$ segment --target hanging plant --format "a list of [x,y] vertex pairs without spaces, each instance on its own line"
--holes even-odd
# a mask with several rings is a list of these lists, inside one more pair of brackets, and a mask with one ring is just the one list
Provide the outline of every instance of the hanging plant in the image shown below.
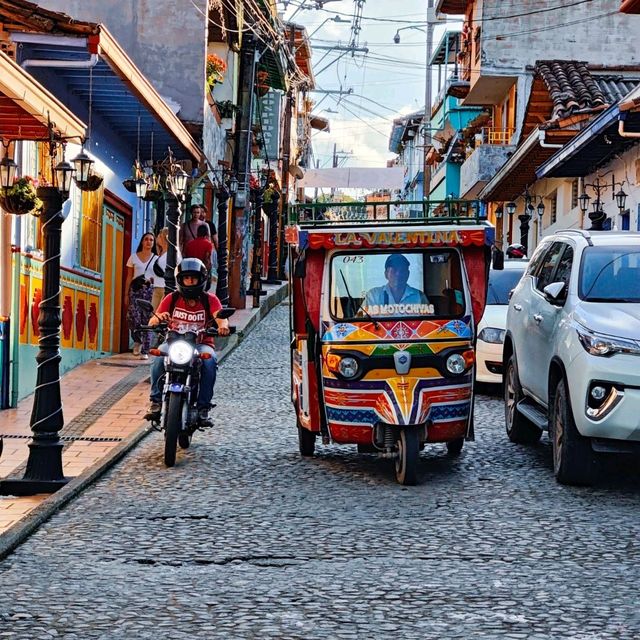
[[222,101],[215,103],[221,118],[230,118],[234,117],[235,113],[240,112],[240,107],[235,104],[230,100]]
[[210,54],[207,56],[206,79],[208,88],[210,92],[217,83],[221,83],[224,79],[224,75],[227,70],[227,64],[223,59],[215,54]]
[[29,175],[24,177],[14,179],[13,185],[7,189],[0,189],[0,206],[5,212],[13,214],[22,215],[33,212],[37,216],[43,205],[42,201],[37,197],[35,182]]
[[[92,172],[88,177],[88,180],[85,182],[76,182],[76,184],[80,190],[87,192],[97,191],[103,183],[104,179],[102,175],[96,172]],[[133,190],[135,193],[135,184]]]

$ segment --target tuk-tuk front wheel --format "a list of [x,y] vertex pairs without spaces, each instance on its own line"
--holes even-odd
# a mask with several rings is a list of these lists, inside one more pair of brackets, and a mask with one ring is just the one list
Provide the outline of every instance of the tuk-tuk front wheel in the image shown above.
[[297,426],[298,430],[299,446],[299,451],[302,456],[309,457],[314,455],[315,448],[316,434],[305,428],[298,422]]
[[397,452],[395,463],[396,478],[398,482],[403,485],[415,485],[417,481],[417,471],[419,456],[420,445],[419,438],[419,431],[417,427],[407,427],[400,430],[399,436],[396,442]]

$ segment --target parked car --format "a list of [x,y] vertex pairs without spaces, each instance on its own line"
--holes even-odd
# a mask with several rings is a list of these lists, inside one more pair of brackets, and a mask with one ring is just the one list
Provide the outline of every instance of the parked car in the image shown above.
[[543,430],[548,430],[552,445],[554,473],[559,482],[565,484],[589,484],[593,479],[596,452],[640,452],[640,234],[627,232],[594,232],[572,230],[562,231],[544,239],[534,253],[524,276],[516,287],[509,303],[503,361],[505,368],[505,414],[507,435],[513,442],[528,443],[538,441]]
[[478,326],[478,336],[476,348],[476,381],[484,383],[501,383],[503,379],[503,346],[505,333],[509,295],[515,287],[527,268],[528,260],[505,260],[503,270],[490,269],[486,307],[482,318]]

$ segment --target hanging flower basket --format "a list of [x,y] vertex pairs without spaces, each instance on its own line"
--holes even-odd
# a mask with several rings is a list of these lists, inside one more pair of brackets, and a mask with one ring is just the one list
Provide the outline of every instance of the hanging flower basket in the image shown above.
[[[80,190],[87,192],[97,191],[103,183],[104,179],[102,175],[97,173],[92,173],[88,176],[88,180],[85,182],[76,182],[76,184]],[[135,186],[134,189],[135,192]]]
[[132,193],[136,193],[136,184],[134,178],[125,179],[122,183],[125,189],[130,192]]
[[142,200],[150,202],[154,202],[159,200],[162,196],[162,191],[155,189],[147,189],[146,193]]
[[216,83],[222,83],[227,69],[227,65],[225,61],[215,54],[209,54],[207,57],[206,78],[208,87],[211,92]]
[[0,206],[5,212],[18,215],[24,215],[32,212],[36,215],[38,215],[43,205],[42,201],[37,197],[36,189],[32,178],[26,176],[15,180],[13,186],[8,189],[0,189]]

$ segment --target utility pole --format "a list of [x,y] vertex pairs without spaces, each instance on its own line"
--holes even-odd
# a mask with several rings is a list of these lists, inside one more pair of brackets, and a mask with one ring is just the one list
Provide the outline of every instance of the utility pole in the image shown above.
[[430,62],[433,45],[433,34],[435,18],[434,0],[428,0],[427,17],[426,44],[426,67],[425,90],[425,111],[423,120],[424,138],[423,161],[423,199],[429,199],[431,181],[430,170],[426,161],[428,148],[431,143],[431,113],[432,91],[432,74]]

